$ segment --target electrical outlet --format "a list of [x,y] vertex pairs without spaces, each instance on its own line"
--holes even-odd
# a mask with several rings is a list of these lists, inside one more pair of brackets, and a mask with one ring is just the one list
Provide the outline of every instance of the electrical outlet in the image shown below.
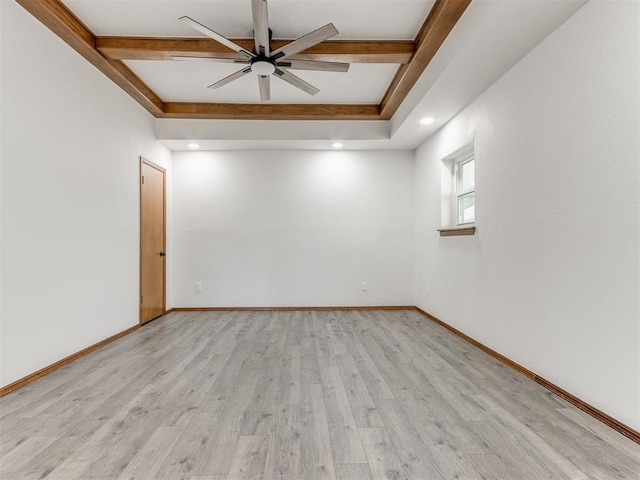
[[368,282],[362,282],[361,287],[361,291],[363,292],[367,292],[368,290]]
[[195,291],[198,293],[202,292],[202,283],[200,282],[195,282]]
[[427,284],[426,287],[426,293],[427,295],[431,295],[431,288],[430,284]]

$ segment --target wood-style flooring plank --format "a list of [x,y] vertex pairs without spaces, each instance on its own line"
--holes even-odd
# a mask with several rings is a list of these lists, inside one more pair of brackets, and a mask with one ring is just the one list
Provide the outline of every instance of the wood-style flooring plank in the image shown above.
[[7,478],[28,466],[31,459],[46,449],[58,439],[55,437],[43,437],[35,436],[27,439],[15,448],[10,451],[7,455],[3,456],[0,465],[0,478]]
[[493,422],[503,428],[511,438],[539,464],[545,465],[549,469],[557,475],[577,480],[585,480],[589,477],[572,463],[569,459],[565,458],[551,446],[545,442],[534,432],[529,429],[506,410],[487,397],[482,395],[474,396],[477,400],[485,405],[485,409],[491,413]]
[[[491,422],[469,422],[468,427],[474,430],[489,446],[491,451],[495,453],[499,458],[504,468],[517,472],[520,478],[529,479],[534,479],[539,478],[543,479],[554,478],[554,475],[547,467],[547,465],[541,463],[534,458],[514,439],[509,434],[504,428]],[[558,472],[555,475],[558,478],[567,478]]]
[[[562,415],[581,427],[580,434],[583,435],[585,430],[591,433],[598,440],[596,445],[604,447],[610,446],[631,457],[638,455],[638,445],[628,438],[620,434],[582,411],[572,407],[566,407],[556,410]],[[595,445],[595,442],[588,445]]]
[[316,346],[315,335],[313,328],[312,312],[302,312],[298,329],[301,329],[301,384],[320,384],[322,381]]
[[259,367],[259,376],[249,404],[244,413],[241,423],[240,434],[245,435],[269,434],[274,426],[276,412],[280,404],[279,399],[282,390],[281,381],[283,366],[283,354],[287,333],[287,322],[277,322],[272,324],[270,329],[263,334],[262,343],[257,349],[262,351],[262,357]]
[[208,432],[209,420],[210,417],[208,413],[193,414],[190,419],[172,447],[168,451],[163,462],[158,466],[154,477],[159,480],[168,480],[176,478],[187,478],[196,474],[195,467],[200,457],[199,452],[201,448],[209,442]]
[[188,480],[229,480],[227,475],[193,475],[188,477]]
[[118,480],[153,480],[169,452],[173,447],[184,429],[184,427],[158,427],[149,439],[127,465],[123,472],[118,476]]
[[327,416],[334,462],[339,464],[366,463],[366,457],[357,431],[357,427],[351,411],[350,405],[337,367],[327,367],[323,372],[323,382],[324,400]]
[[330,437],[322,385],[316,384],[305,384],[301,390],[302,396],[301,412],[300,451],[301,478],[312,480],[336,480],[335,466],[331,450]]
[[470,461],[475,471],[481,479],[485,480],[522,479],[523,477],[514,469],[513,469],[507,464],[496,454],[478,454],[469,456]]
[[348,353],[344,355],[338,355],[336,360],[344,387],[353,415],[355,422],[358,427],[380,427],[384,426],[371,396],[352,356]]
[[279,404],[300,404],[301,364],[300,346],[295,345],[286,348],[282,362],[280,385]]
[[398,401],[389,399],[376,399],[377,406],[392,442],[411,479],[428,478],[434,480],[445,480],[437,467],[435,459],[416,431],[410,418],[406,416],[400,407]]
[[360,428],[359,432],[367,457],[373,480],[384,480],[388,479],[399,480],[408,480],[409,477],[403,464],[385,428]]
[[369,466],[366,464],[340,464],[336,465],[337,480],[373,480],[370,470]]
[[[29,452],[28,463],[25,463],[22,468],[15,473],[16,478],[38,479],[45,478],[59,465],[64,461],[87,440],[87,437],[60,437],[43,450],[39,452],[35,450]],[[0,466],[0,478],[4,478],[3,473],[4,467]],[[10,478],[15,475],[9,475],[6,478]]]
[[371,396],[374,398],[394,398],[396,397],[371,358],[369,353],[364,346],[362,342],[371,327],[366,320],[361,312],[354,312],[354,328],[358,329],[355,341],[348,345],[351,354],[355,362]]
[[269,444],[267,450],[267,455],[264,472],[264,480],[293,480],[304,477],[300,467],[300,452],[301,426],[300,405],[281,405],[277,412],[273,431],[269,434]]
[[264,467],[266,459],[268,440],[267,435],[254,435],[252,436],[240,436],[237,445],[228,476],[236,480],[257,480],[263,478]]

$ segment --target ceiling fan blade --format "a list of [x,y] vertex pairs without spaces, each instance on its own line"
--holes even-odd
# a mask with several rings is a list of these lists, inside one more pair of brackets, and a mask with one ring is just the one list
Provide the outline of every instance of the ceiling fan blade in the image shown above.
[[320,90],[308,83],[297,76],[287,71],[276,68],[276,69],[273,75],[298,88],[302,90],[311,95],[316,95]]
[[247,67],[232,74],[208,86],[208,88],[216,89],[225,85],[237,79],[242,77],[250,72],[251,72],[251,67]]
[[258,75],[258,79],[260,94],[260,101],[266,101],[270,100],[270,75]]
[[271,57],[275,60],[298,53],[326,40],[338,34],[338,32],[334,25],[330,23],[293,41],[274,51]]
[[187,16],[184,16],[179,18],[179,19],[193,28],[222,44],[233,50],[246,56],[249,58],[254,58],[256,55],[250,52],[223,36],[203,25]]
[[219,63],[227,63],[246,64],[250,64],[250,60],[242,58],[233,58],[211,57],[187,56],[170,56],[171,60],[186,61],[209,61]]
[[252,0],[253,26],[254,34],[255,50],[259,55],[270,56],[269,39],[268,12],[266,0]]
[[350,64],[348,63],[335,62],[300,60],[284,60],[276,62],[278,67],[286,68],[296,70],[332,71],[333,72],[348,72]]

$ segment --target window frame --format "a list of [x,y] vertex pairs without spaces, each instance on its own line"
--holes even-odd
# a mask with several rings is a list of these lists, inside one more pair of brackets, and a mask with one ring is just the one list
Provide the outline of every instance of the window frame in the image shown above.
[[[454,204],[452,210],[454,214],[454,222],[456,226],[466,226],[475,224],[475,180],[473,188],[462,189],[462,166],[470,162],[474,162],[474,180],[475,178],[475,154],[474,150],[462,155],[454,160],[453,185],[453,194],[452,196]],[[474,219],[469,222],[460,222],[461,218],[460,203],[461,198],[472,193],[474,194]]]

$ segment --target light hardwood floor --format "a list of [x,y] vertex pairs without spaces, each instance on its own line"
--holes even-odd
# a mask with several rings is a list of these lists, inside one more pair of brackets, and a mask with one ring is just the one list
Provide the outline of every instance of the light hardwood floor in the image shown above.
[[640,479],[640,446],[612,430],[413,311],[298,311],[294,312],[214,312],[173,313],[0,399],[0,478],[5,479],[185,479],[196,480],[287,479],[339,479],[344,480],[399,479]]

